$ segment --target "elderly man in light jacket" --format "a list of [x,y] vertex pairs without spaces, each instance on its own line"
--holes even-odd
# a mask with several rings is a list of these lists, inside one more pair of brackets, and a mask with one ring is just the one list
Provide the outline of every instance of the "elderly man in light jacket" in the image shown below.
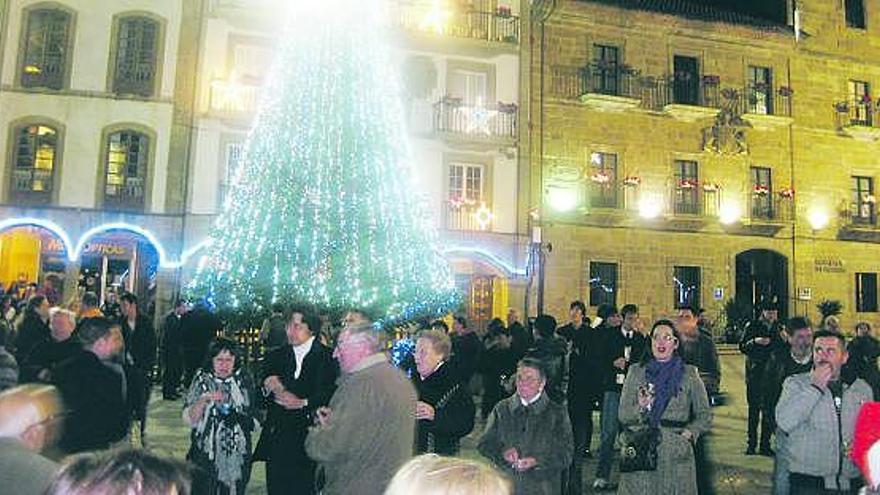
[[379,495],[383,493],[397,469],[412,457],[416,424],[415,414],[417,395],[414,387],[406,377],[389,363],[382,349],[381,333],[366,322],[347,325],[339,335],[334,355],[338,360],[343,375],[338,382],[338,387],[329,404],[316,410],[318,425],[310,430],[305,445],[307,454],[324,469],[326,480],[322,493],[326,495]]
[[844,339],[840,334],[824,331],[814,333],[813,346],[813,368],[811,372],[798,374],[786,379],[776,410],[777,427],[786,434],[790,486],[791,494],[806,495],[823,493],[827,490],[845,491],[850,489],[852,482],[859,477],[859,472],[849,458],[856,418],[862,405],[872,400],[872,391],[869,385],[860,378],[849,384],[841,380],[841,368],[848,358]]

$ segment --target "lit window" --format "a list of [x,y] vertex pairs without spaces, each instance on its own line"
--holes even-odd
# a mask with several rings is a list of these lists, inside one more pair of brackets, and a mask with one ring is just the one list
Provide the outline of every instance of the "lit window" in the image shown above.
[[71,15],[61,10],[49,9],[41,9],[29,12],[27,19],[27,31],[24,39],[23,60],[20,77],[22,86],[35,88],[39,87],[59,90],[63,88],[66,71],[68,46],[71,27]]
[[11,180],[11,192],[12,200],[28,203],[46,204],[50,202],[53,189],[53,179],[57,153],[58,141],[57,130],[44,125],[35,124],[21,127],[15,130],[15,138],[14,164]]

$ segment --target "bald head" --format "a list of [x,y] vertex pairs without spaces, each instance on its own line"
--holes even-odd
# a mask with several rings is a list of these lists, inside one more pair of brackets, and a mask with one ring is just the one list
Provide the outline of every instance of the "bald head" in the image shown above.
[[37,452],[44,450],[58,437],[58,419],[63,410],[62,402],[56,388],[50,385],[29,384],[13,388],[0,393],[0,408],[3,412],[0,416],[0,438],[12,438],[18,440],[31,450]]

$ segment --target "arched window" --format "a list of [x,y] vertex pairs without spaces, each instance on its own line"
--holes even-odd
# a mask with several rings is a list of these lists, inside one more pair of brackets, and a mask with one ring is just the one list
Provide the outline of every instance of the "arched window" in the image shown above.
[[26,87],[41,87],[58,90],[63,89],[68,63],[69,44],[71,33],[72,17],[70,13],[57,9],[37,9],[29,12],[27,17],[23,51],[23,62],[21,66],[21,86]]
[[131,94],[147,97],[153,96],[157,69],[157,56],[160,28],[159,23],[147,17],[139,16],[128,16],[119,20],[116,44],[116,55],[114,65],[113,91],[118,94]]
[[58,134],[55,128],[40,124],[28,124],[14,129],[14,154],[11,175],[10,200],[15,203],[40,204],[47,204],[51,202],[54,183],[54,171],[57,165],[58,147]]
[[149,147],[149,138],[144,134],[131,130],[123,130],[109,134],[107,142],[106,167],[104,201],[104,207],[134,210],[142,210],[145,206],[145,196]]

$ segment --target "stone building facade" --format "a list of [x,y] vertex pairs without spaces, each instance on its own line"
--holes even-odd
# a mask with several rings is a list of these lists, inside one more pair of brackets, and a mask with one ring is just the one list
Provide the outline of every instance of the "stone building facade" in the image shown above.
[[871,2],[803,0],[784,6],[788,18],[772,21],[671,1],[595,1],[561,1],[536,33],[532,67],[531,85],[530,187],[534,204],[540,204],[543,242],[553,244],[545,266],[546,311],[564,316],[571,300],[640,304],[643,316],[652,319],[671,314],[678,305],[693,302],[717,318],[729,299],[749,308],[762,301],[779,302],[783,315],[806,315],[817,320],[816,303],[823,299],[839,300],[843,304],[842,324],[850,328],[860,319],[878,323],[877,274],[880,270],[880,244],[875,189],[879,167],[876,156],[880,125],[876,113],[880,71],[874,63],[880,31],[880,11]]

